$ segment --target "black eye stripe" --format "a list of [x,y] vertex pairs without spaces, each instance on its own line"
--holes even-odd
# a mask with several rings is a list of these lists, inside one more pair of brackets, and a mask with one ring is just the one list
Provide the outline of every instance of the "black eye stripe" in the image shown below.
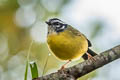
[[59,27],[55,27],[58,29],[62,28],[64,25],[65,24],[59,24]]
[[55,22],[55,23],[52,24],[54,25],[60,25],[60,23],[59,22]]

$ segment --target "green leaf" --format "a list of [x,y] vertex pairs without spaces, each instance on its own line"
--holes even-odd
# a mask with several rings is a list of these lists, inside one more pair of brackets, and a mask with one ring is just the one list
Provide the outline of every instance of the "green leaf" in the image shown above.
[[32,47],[33,41],[33,39],[29,47],[28,52],[26,64],[25,75],[24,76],[24,80],[27,80],[28,71],[29,61],[30,51]]
[[32,80],[33,79],[38,77],[38,73],[37,64],[33,61],[34,62],[30,62],[30,67],[32,76]]
[[26,67],[25,71],[24,80],[27,80],[27,76],[28,70],[28,61],[26,61]]

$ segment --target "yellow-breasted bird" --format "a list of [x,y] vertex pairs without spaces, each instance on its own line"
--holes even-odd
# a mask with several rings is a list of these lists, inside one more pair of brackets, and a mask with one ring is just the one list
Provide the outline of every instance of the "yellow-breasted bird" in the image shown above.
[[59,19],[55,18],[54,18],[52,19],[51,19],[48,21],[45,22],[48,24],[48,31],[47,40],[48,46],[52,54],[53,53],[56,57],[57,58],[64,61],[68,61],[67,63],[63,65],[61,69],[63,69],[66,64],[67,64],[71,61],[75,59],[77,59],[81,57],[82,56],[85,60],[89,58],[92,58],[92,56],[98,55],[90,49],[88,48],[91,47],[91,43],[90,42],[81,32],[74,28],[72,26],[65,23]]

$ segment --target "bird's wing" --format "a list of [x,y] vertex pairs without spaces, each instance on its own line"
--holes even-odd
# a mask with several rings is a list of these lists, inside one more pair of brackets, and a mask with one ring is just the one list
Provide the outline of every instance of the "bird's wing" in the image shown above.
[[76,29],[69,25],[68,28],[71,32],[72,30],[72,33],[78,36],[82,35],[87,39],[88,43],[88,47],[91,47],[92,45],[90,41],[88,40],[86,36]]
[[91,42],[87,39],[88,43],[88,47],[91,47],[92,46]]

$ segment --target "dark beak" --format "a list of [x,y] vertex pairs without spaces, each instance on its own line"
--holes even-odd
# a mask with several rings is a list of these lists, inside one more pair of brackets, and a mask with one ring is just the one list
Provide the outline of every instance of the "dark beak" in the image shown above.
[[51,25],[50,22],[46,21],[45,22],[46,24]]

